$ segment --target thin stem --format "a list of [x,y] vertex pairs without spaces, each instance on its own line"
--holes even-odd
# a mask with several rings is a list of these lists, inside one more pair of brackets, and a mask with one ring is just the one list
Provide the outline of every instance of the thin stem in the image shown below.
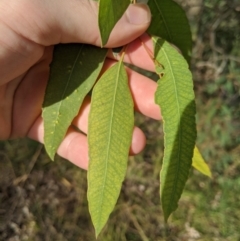
[[[148,55],[152,60],[155,66],[155,69],[157,65],[160,69],[162,69],[163,71],[164,67],[160,62],[155,59],[154,55],[150,49],[145,45],[140,36],[139,38],[142,45],[146,51]],[[164,76],[164,72],[158,72],[156,69],[156,72],[160,79]]]
[[128,47],[128,43],[127,45],[123,46],[123,48],[121,52],[121,56],[120,61],[123,61],[125,55]]
[[151,59],[154,61],[154,56],[150,49],[144,44],[140,36],[139,39],[142,45]]

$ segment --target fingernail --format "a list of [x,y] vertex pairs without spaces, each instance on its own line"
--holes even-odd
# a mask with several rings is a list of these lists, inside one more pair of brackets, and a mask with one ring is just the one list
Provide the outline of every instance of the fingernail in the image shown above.
[[128,20],[131,24],[135,24],[137,25],[149,23],[151,20],[151,15],[149,7],[145,4],[131,4],[128,8],[126,12]]

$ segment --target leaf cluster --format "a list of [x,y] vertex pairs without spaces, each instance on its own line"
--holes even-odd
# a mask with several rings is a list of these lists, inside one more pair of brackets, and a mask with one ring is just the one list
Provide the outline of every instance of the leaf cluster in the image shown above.
[[[128,80],[122,57],[120,61],[106,71],[96,83],[106,57],[107,49],[81,44],[70,44],[66,45],[59,45],[55,47],[49,82],[47,87],[43,105],[44,135],[45,147],[52,160],[58,148],[74,118],[78,113],[84,99],[91,90],[91,108],[89,117],[88,134],[89,156],[90,160],[88,174],[88,195],[89,209],[97,237],[105,225],[115,205],[120,193],[122,183],[126,173],[129,149],[131,143],[134,120],[133,102],[128,84]],[[164,155],[162,169],[160,175],[160,194],[161,202],[166,222],[170,215],[176,208],[186,182],[192,165],[207,175],[210,175],[209,169],[204,165],[204,161],[195,146],[196,136],[196,130],[195,115],[196,111],[192,77],[189,67],[192,46],[191,33],[187,18],[180,6],[171,0],[149,0],[148,4],[152,12],[152,21],[147,33],[152,36],[152,40],[154,47],[153,59],[156,68],[155,72],[159,76],[158,85],[155,95],[155,101],[161,111],[163,120],[164,140]],[[99,27],[103,45],[105,45],[114,26],[121,17],[130,3],[128,0],[121,1],[121,5],[117,0],[99,0]],[[176,45],[182,54],[178,52],[172,44]]]

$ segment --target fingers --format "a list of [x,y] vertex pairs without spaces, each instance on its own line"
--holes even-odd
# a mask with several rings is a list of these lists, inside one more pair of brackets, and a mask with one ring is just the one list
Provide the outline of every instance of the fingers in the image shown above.
[[[155,104],[154,97],[155,92],[157,88],[157,83],[144,76],[139,74],[131,69],[127,68],[127,71],[129,80],[129,84],[132,95],[134,102],[134,106],[135,110],[146,116],[150,117],[157,120],[161,120],[161,115],[159,106]],[[82,104],[81,109],[77,117],[74,119],[73,124],[83,132],[87,134],[88,124],[88,117],[90,109],[91,101],[90,95],[86,97]],[[114,60],[106,59],[102,72],[104,72],[116,62]]]
[[149,9],[147,5],[145,4],[133,4],[131,5],[130,5],[126,12],[116,25],[113,30],[110,36],[110,38],[106,46],[107,47],[115,47],[125,45],[125,44],[129,43],[141,35],[146,31],[150,23],[151,19],[151,14]]
[[[135,109],[147,116],[157,119],[161,118],[159,107],[154,103],[154,93],[158,85],[153,81],[129,69],[127,69],[129,80],[130,87],[134,101]],[[70,127],[66,136],[60,146],[58,150],[58,154],[65,158],[69,160],[76,165],[82,168],[87,169],[88,165],[88,152],[87,137],[83,134],[76,131]],[[74,125],[83,132],[87,134],[88,126],[88,116],[90,109],[90,104],[91,100],[90,97],[86,97],[84,101],[78,116],[74,119],[73,124]],[[131,146],[130,150],[130,154],[137,154],[142,151],[146,143],[145,135],[138,127],[134,127]],[[43,121],[41,117],[39,117],[31,128],[28,134],[28,137],[43,143],[44,130],[43,127]],[[112,65],[115,62],[112,60],[107,60],[104,69],[105,69]]]
[[[155,70],[153,58],[153,44],[151,38],[148,34],[145,33],[127,45],[126,52],[124,56],[124,62],[129,63],[146,70],[154,72]],[[107,56],[112,59],[117,59],[119,60],[121,56],[121,51],[119,55],[114,54],[114,56],[110,50]]]
[[[72,128],[70,127],[64,139],[60,145],[58,149],[57,153],[64,158],[70,161],[77,166],[84,169],[87,169],[89,160],[88,155],[88,147],[87,136],[81,133],[77,132]],[[139,128],[135,127],[133,131],[132,143],[130,149],[130,154],[137,154],[142,151],[145,146],[146,142],[145,136]],[[43,138],[44,134],[43,121],[41,117],[39,117],[34,124],[28,133],[28,137],[42,143],[45,142]]]
[[[88,152],[87,137],[84,135],[75,131],[71,128],[69,128],[69,130],[66,136],[59,147],[57,153],[64,158],[70,161],[74,164],[80,167],[80,168],[87,169],[88,165]],[[31,128],[28,134],[28,137],[39,142],[44,143],[44,132],[43,121],[41,117],[39,117]]]
[[[36,43],[46,46],[53,45],[59,43],[76,42],[87,43],[99,46],[101,45],[100,36],[98,26],[98,1],[79,0],[77,1],[73,0],[51,1],[46,0],[40,1],[24,0],[20,1],[10,0],[2,0],[0,6],[0,15],[2,15],[2,19],[8,19],[8,25],[18,34]],[[123,45],[131,41],[139,36],[146,31],[150,23],[151,17],[150,11],[147,5],[143,4],[135,4],[130,6],[116,25],[111,35],[106,47],[113,47]]]
[[[154,104],[154,93],[158,85],[153,81],[129,69],[128,71],[130,87],[132,94],[134,100],[135,108],[143,114],[156,119],[161,119],[160,111],[158,106]],[[66,136],[60,146],[58,150],[58,154],[65,158],[69,160],[76,165],[82,168],[87,169],[88,165],[88,152],[87,137],[83,134],[76,131],[70,127]],[[83,132],[87,134],[88,124],[88,116],[90,109],[90,97],[86,97],[84,101],[78,116],[74,119],[73,124]],[[142,151],[146,143],[145,135],[138,127],[134,127],[131,146],[130,150],[130,154],[137,154]],[[43,121],[41,117],[39,117],[31,128],[28,134],[28,137],[43,143],[44,130],[43,127]],[[103,68],[108,68],[115,61],[108,60]]]
[[129,82],[130,88],[134,102],[135,108],[136,110],[146,116],[150,117],[154,119],[159,120],[161,119],[161,115],[159,106],[155,104],[155,102],[154,98],[157,87],[157,83],[138,73],[129,69],[127,69],[128,74],[129,78]]
[[[83,0],[81,1],[65,1],[66,6],[61,5],[61,7],[59,3],[58,17],[59,16],[58,22],[60,26],[61,32],[61,42],[80,42],[87,43],[99,46],[101,45],[100,34],[98,28],[98,3],[95,1],[89,1]],[[143,4],[133,4],[135,5],[130,5],[126,12],[119,21],[114,28],[110,36],[110,39],[105,47],[114,47],[124,45],[130,42],[139,36],[146,31],[150,23],[151,17],[150,11],[147,5]],[[60,13],[63,12],[63,14],[69,21],[66,25],[66,20],[63,20]],[[71,2],[72,8],[70,5],[68,2]]]
[[[11,138],[15,138],[24,137],[28,131],[29,128],[39,115],[42,105],[49,75],[49,67],[52,57],[52,48],[50,47],[45,49],[45,53],[38,63],[31,67],[27,73],[25,73],[14,92],[12,111],[12,129]],[[11,85],[12,81],[8,84]]]
[[[144,76],[141,75],[130,69],[127,69],[129,80],[130,88],[134,102],[135,109],[141,113],[147,116],[158,120],[161,119],[160,109],[158,105],[155,104],[154,99],[154,94],[158,85],[153,81]],[[73,121],[73,125],[75,126],[84,133],[87,134],[88,130],[88,118],[91,104],[91,100],[90,96],[87,96],[82,104],[80,112],[77,116]],[[137,154],[141,152],[145,146],[146,139],[144,134],[139,128],[135,127],[133,133],[131,148],[130,150],[130,154]],[[111,60],[107,60],[104,66],[104,70],[108,68],[115,62]]]
[[[154,96],[157,88],[157,83],[150,79],[134,71],[129,68],[125,68],[127,69],[129,84],[132,95],[134,102],[134,108],[139,112],[144,115],[152,118],[157,120],[161,119],[161,116],[159,106],[155,104]],[[115,61],[108,59],[105,62],[103,69],[103,72],[116,62]]]

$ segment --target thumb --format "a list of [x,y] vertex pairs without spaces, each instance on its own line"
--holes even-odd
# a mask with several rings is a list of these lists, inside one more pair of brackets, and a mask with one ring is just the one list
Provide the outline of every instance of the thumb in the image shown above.
[[[86,43],[101,46],[101,41],[98,26],[98,2],[89,0],[67,0],[55,1],[43,0],[39,1],[25,0],[21,1],[9,0],[7,1],[3,0],[8,11],[4,11],[8,20],[11,15],[10,21],[12,21],[16,32],[28,39],[36,43],[46,46],[62,43],[68,43],[73,42]],[[122,17],[115,26],[111,34],[106,47],[114,47],[123,45],[132,41],[145,32],[149,25],[151,20],[151,14],[147,4],[131,4]]]
[[[59,14],[59,26],[61,30],[62,35],[61,42],[78,42],[87,43],[99,46],[101,45],[100,33],[98,27],[98,2],[94,1],[83,1],[75,1],[74,5],[76,5],[72,7],[68,7],[67,13],[66,10],[67,6],[59,6],[60,10],[58,11],[64,10],[65,19],[63,19]],[[131,4],[128,8],[125,13],[115,26],[111,34],[108,42],[106,47],[114,47],[118,46],[123,45],[132,41],[146,31],[150,23],[151,18],[151,14],[149,9],[146,4]]]

